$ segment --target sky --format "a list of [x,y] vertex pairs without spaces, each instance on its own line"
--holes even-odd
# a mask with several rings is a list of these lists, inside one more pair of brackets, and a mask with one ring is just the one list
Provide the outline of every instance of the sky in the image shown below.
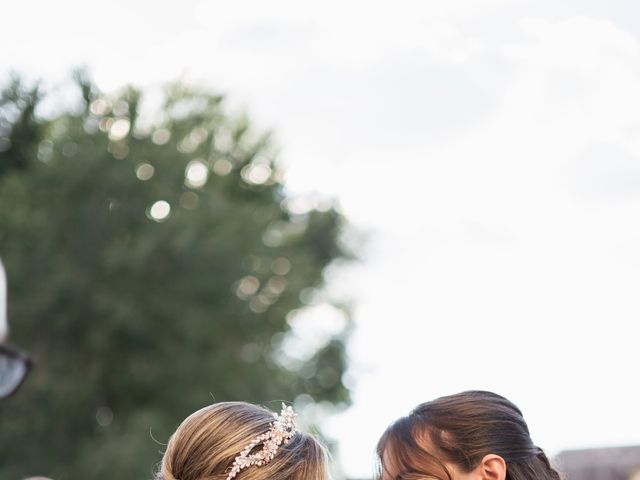
[[[366,242],[359,251],[362,261],[350,268],[330,271],[327,296],[353,299],[355,330],[349,345],[353,407],[327,422],[326,431],[339,441],[338,459],[349,477],[369,477],[376,440],[389,423],[423,401],[467,389],[489,389],[508,397],[524,410],[534,441],[552,454],[564,449],[640,444],[639,334],[640,238],[640,3],[630,0],[593,1],[457,0],[336,1],[185,0],[177,2],[111,0],[108,5],[76,0],[45,2],[25,0],[5,6],[0,37],[0,75],[14,69],[55,85],[67,77],[70,67],[87,64],[99,86],[108,92],[130,82],[149,89],[179,77],[204,84],[226,94],[231,109],[246,110],[261,128],[274,130],[289,194],[333,197]],[[315,316],[333,315],[320,306]]]

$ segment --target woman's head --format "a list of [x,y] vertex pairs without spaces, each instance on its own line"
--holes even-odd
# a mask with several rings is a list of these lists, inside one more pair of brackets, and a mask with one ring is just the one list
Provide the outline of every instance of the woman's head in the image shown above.
[[550,465],[545,453],[532,443],[527,425],[520,410],[508,400],[491,392],[471,391],[440,398],[420,405],[407,416],[400,418],[389,427],[379,441],[377,450],[382,480],[416,480],[428,477],[444,480],[490,479],[495,480],[559,480],[560,476]]
[[[234,461],[248,445],[258,437],[269,432],[274,421],[273,413],[261,407],[241,402],[224,402],[211,405],[195,412],[184,420],[170,439],[165,452],[157,480],[226,480],[234,465]],[[278,447],[275,455],[267,464],[244,468],[234,477],[238,480],[324,480],[328,478],[327,456],[323,447],[313,437],[298,431],[289,439]],[[261,449],[259,444],[254,450]]]

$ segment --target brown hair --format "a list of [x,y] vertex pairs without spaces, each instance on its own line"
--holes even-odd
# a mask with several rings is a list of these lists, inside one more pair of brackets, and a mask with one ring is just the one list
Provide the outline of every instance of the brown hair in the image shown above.
[[512,402],[494,393],[483,391],[467,391],[421,404],[408,415],[399,419],[389,426],[379,441],[377,451],[380,476],[394,480],[418,480],[428,476],[443,480],[452,480],[452,475],[444,462],[451,462],[465,472],[471,472],[488,453],[501,456],[506,464],[506,480],[561,480],[560,475],[550,464],[543,450],[534,445],[522,413]]
[[[262,407],[242,402],[220,402],[197,411],[185,419],[169,440],[156,480],[226,480],[236,456],[256,437],[268,431],[274,419],[273,413]],[[239,472],[235,478],[241,480],[326,480],[328,476],[327,454],[324,448],[311,436],[298,431],[289,441],[279,447],[274,458],[266,465],[249,467]]]

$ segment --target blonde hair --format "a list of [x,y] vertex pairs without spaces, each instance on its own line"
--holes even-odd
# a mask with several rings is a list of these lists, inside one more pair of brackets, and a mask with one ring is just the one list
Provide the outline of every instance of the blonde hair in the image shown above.
[[[273,413],[262,407],[242,402],[222,402],[205,407],[186,418],[169,440],[156,480],[226,480],[235,459],[246,446],[256,437],[268,431],[274,419]],[[298,431],[287,443],[280,446],[274,458],[265,465],[248,467],[237,474],[237,480],[325,480],[329,479],[327,453],[323,446],[310,435]]]

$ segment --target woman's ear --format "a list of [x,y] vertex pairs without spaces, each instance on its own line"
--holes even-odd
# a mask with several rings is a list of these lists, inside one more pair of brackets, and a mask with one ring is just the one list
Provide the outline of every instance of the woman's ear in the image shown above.
[[479,466],[481,475],[483,480],[505,480],[506,476],[506,463],[501,456],[493,454],[487,454],[481,461]]

